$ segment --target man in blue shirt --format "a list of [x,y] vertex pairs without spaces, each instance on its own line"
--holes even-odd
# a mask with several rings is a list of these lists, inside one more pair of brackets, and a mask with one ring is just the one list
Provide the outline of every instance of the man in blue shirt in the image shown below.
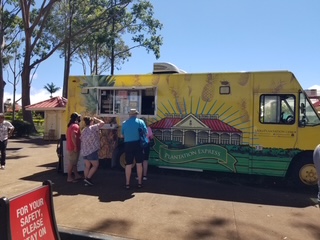
[[130,181],[132,169],[133,160],[135,159],[138,179],[138,188],[142,188],[142,172],[143,150],[140,144],[140,137],[139,128],[141,128],[144,133],[147,134],[147,129],[144,121],[136,117],[140,113],[135,109],[131,109],[129,112],[129,119],[122,123],[122,134],[124,138],[125,150],[125,155],[126,165],[125,169],[126,185],[125,184],[126,189],[130,189]]

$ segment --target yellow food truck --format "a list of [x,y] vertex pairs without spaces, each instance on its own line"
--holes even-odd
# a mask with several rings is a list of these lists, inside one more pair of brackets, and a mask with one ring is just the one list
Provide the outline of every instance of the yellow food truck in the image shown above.
[[[315,147],[320,141],[320,119],[310,100],[293,73],[286,71],[186,73],[170,63],[155,63],[153,73],[149,74],[103,76],[70,76],[68,86],[67,123],[72,112],[77,112],[83,115],[98,116],[106,120],[105,129],[114,131],[118,137],[112,136],[117,142],[112,150],[112,164],[121,166],[125,165],[123,143],[120,138],[121,128],[121,123],[128,118],[128,111],[133,108],[139,111],[139,117],[145,117],[155,136],[155,140],[150,153],[149,165],[165,168],[200,171],[208,170],[213,171],[272,176],[287,178],[296,185],[315,185],[317,181],[317,175],[312,159],[312,154]],[[104,143],[100,145],[102,152],[109,147],[105,142],[109,135],[105,133]]]

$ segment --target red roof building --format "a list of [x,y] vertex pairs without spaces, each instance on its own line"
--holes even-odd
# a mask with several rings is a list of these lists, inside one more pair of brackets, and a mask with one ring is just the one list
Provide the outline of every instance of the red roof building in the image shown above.
[[59,97],[54,97],[44,101],[30,105],[26,106],[26,110],[31,111],[37,111],[56,110],[65,110],[67,102],[67,99],[63,97],[57,96]]
[[[15,107],[15,112],[17,112],[21,110],[23,108],[18,104],[16,102]],[[13,110],[13,106],[9,106],[8,108],[7,106],[6,112],[11,112],[12,114]]]
[[59,139],[62,133],[61,126],[64,124],[68,124],[66,123],[65,122],[65,113],[67,101],[67,99],[62,97],[57,96],[59,97],[54,97],[47,100],[41,101],[41,102],[26,106],[25,109],[28,111],[43,111],[44,113],[44,139],[49,140],[55,140]]

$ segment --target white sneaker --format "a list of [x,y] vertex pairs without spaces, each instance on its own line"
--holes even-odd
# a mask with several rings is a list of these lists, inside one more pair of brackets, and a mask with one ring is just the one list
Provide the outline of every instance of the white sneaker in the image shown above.
[[[141,179],[146,181],[147,179],[147,177],[146,176],[142,176],[144,177]],[[138,177],[134,178],[137,180],[138,180]]]
[[91,186],[95,185],[93,183],[90,179],[85,178],[84,181],[85,183]]
[[4,170],[5,168],[5,166],[3,165],[1,165],[0,169]]

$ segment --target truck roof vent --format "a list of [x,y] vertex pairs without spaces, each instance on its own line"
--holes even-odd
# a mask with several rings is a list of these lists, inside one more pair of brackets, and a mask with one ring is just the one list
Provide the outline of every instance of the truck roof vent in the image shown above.
[[177,73],[186,73],[185,71],[180,69],[173,64],[169,63],[154,63],[153,70],[153,74],[160,74]]

